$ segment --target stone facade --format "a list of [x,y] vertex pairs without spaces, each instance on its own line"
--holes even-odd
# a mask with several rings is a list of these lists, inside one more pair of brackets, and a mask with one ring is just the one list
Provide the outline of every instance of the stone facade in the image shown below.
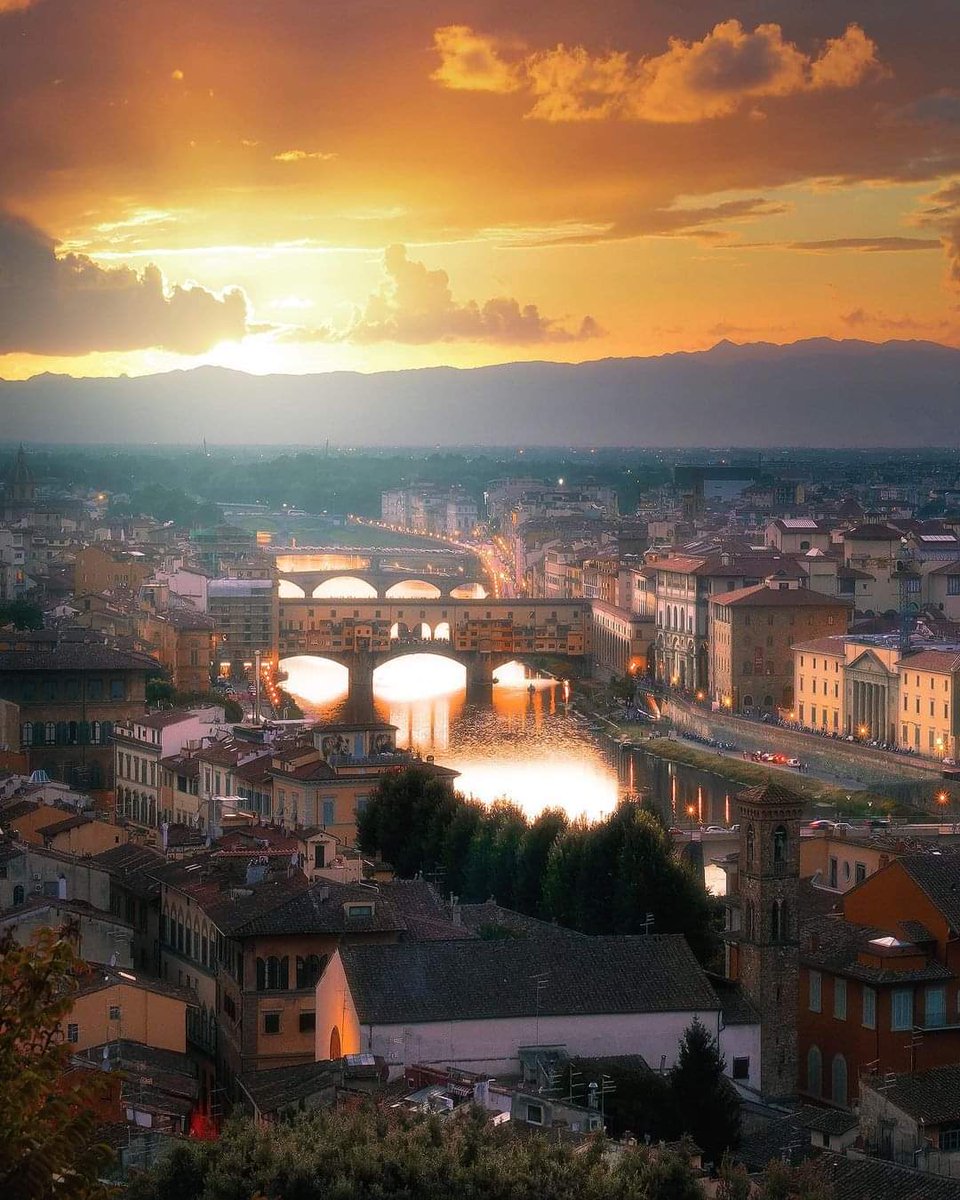
[[740,817],[740,856],[738,878],[741,909],[739,940],[733,960],[743,990],[760,1012],[760,1086],[763,1094],[770,1099],[785,1099],[797,1093],[797,1016],[799,973],[799,895],[801,798],[773,783],[742,792],[738,797]]

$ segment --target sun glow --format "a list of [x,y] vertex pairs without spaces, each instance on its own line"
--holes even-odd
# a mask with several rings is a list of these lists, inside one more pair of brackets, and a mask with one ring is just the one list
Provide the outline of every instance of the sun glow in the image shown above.
[[466,683],[466,669],[461,664],[440,655],[428,654],[413,654],[385,663],[374,672],[374,691],[376,696],[387,701],[411,701],[446,695],[463,691]]
[[281,661],[280,668],[287,676],[284,687],[291,695],[308,703],[320,705],[332,703],[347,697],[349,688],[349,673],[346,667],[331,660],[308,655],[292,656]]

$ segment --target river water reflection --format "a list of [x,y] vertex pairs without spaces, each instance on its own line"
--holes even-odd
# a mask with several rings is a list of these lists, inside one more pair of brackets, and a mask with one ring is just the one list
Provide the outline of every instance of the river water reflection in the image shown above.
[[[460,772],[459,789],[486,802],[509,797],[532,819],[549,806],[561,808],[572,818],[582,815],[593,821],[613,811],[623,790],[618,779],[616,747],[605,747],[587,728],[571,719],[564,701],[562,685],[555,680],[529,679],[518,663],[498,670],[491,704],[468,704],[460,665],[433,655],[416,655],[380,667],[373,680],[377,716],[397,726],[397,742]],[[302,657],[285,660],[286,686],[308,714],[329,722],[342,718],[346,706],[347,678],[343,670],[320,659]]]
[[[554,680],[532,679],[519,663],[498,670],[490,704],[467,702],[462,666],[436,655],[415,655],[382,666],[374,676],[374,699],[377,717],[397,726],[397,745],[412,748],[461,773],[456,785],[462,792],[488,803],[501,798],[511,799],[532,819],[548,807],[562,808],[570,818],[600,819],[612,812],[620,798],[642,792],[651,796],[668,822],[676,826],[731,824],[736,818],[732,787],[719,777],[624,748],[594,732],[571,714],[563,698],[563,685]],[[328,723],[345,718],[348,682],[346,669],[325,660],[302,656],[283,660],[287,688],[308,715]],[[707,863],[704,875],[709,889],[722,892],[722,872]]]

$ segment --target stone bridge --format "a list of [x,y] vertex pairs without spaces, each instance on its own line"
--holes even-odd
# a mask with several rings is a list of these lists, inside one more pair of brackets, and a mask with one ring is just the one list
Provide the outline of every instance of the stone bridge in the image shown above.
[[372,694],[372,676],[377,667],[390,660],[416,653],[432,652],[460,662],[466,667],[468,690],[477,694],[490,688],[497,667],[514,660],[529,662],[546,655],[569,661],[573,669],[589,664],[591,617],[590,601],[425,599],[403,600],[328,600],[280,598],[278,659],[308,654],[340,663],[349,670],[351,695],[361,700]]
[[402,588],[418,585],[424,598],[436,598],[460,594],[460,598],[483,598],[486,594],[486,578],[479,562],[473,554],[437,548],[370,551],[359,548],[314,548],[276,549],[277,572],[283,598],[341,599],[346,598],[395,598]]

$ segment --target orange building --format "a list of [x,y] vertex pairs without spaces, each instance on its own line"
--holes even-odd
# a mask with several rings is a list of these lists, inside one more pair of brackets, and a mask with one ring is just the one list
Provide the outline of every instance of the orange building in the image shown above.
[[808,1096],[846,1108],[857,1095],[857,1081],[864,1070],[877,1073],[920,1070],[960,1061],[960,893],[957,889],[960,855],[933,851],[905,855],[875,872],[840,898],[842,918],[814,917],[803,923],[798,1022],[800,1045],[800,1091]]
[[130,588],[135,590],[153,573],[154,563],[143,551],[132,551],[124,546],[107,546],[89,545],[79,550],[76,556],[74,588],[77,594],[90,593],[99,593],[116,588]]
[[129,971],[95,967],[82,977],[69,1014],[63,1021],[66,1040],[77,1054],[93,1046],[125,1039],[159,1049],[184,1053],[186,1049],[187,1010],[196,1004],[196,996],[187,989]]

